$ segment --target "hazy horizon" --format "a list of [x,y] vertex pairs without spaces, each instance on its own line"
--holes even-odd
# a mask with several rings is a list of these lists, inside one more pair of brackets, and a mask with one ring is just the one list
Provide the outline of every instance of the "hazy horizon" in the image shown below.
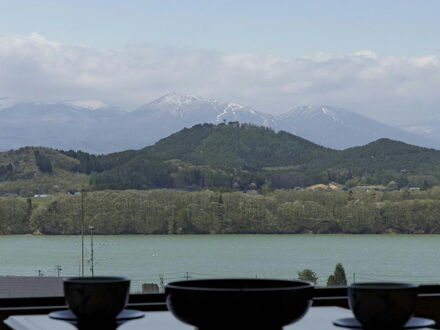
[[0,99],[9,98],[24,101],[54,101],[84,99],[96,99],[128,110],[147,103],[171,91],[175,91],[242,104],[265,113],[278,114],[301,105],[324,105],[348,109],[389,124],[416,123],[440,118],[438,111],[440,100],[436,87],[440,82],[440,47],[436,41],[440,23],[434,15],[440,7],[436,1],[407,1],[391,2],[342,0],[329,3],[323,0],[305,1],[277,1],[269,3],[262,1],[207,3],[200,1],[171,1],[164,3],[149,1],[106,2],[98,0],[69,2],[63,1],[0,1],[0,10],[6,14],[0,23],[0,90]]

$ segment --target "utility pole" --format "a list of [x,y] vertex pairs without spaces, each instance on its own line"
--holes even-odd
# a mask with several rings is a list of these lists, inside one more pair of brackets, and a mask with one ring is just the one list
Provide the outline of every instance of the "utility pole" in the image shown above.
[[159,284],[161,292],[165,291],[164,290],[164,275],[162,274],[159,275],[160,284]]
[[38,277],[42,277],[43,276],[43,272],[40,270],[38,270]]
[[81,276],[84,277],[84,190],[85,189],[81,188]]
[[61,265],[56,265],[55,268],[56,266],[57,276],[60,277],[60,272],[61,274],[62,269]]
[[94,252],[93,235],[93,230],[96,228],[92,226],[89,226],[90,231],[91,235],[91,267],[90,269],[92,277],[94,276]]

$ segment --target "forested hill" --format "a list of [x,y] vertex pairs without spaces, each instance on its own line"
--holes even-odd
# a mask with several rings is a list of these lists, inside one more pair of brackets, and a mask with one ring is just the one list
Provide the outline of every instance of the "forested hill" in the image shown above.
[[329,180],[338,182],[342,184],[354,185],[363,184],[381,184],[386,185],[392,181],[396,181],[399,187],[412,186],[430,186],[439,183],[440,175],[440,151],[411,145],[399,141],[395,141],[388,139],[380,139],[361,147],[357,147],[346,149],[340,152],[332,153],[318,160],[318,164],[309,164],[329,173]]
[[179,159],[196,164],[230,167],[239,167],[260,168],[270,166],[282,166],[302,164],[325,154],[332,152],[332,150],[317,145],[304,139],[283,131],[276,133],[270,128],[261,127],[236,123],[231,123],[227,125],[223,124],[217,125],[207,124],[194,126],[190,129],[185,129],[166,138],[161,140],[153,146],[145,148],[144,152],[166,159]]
[[30,178],[47,173],[49,174],[53,173],[55,169],[61,169],[69,171],[75,171],[80,162],[52,149],[39,147],[26,147],[19,149],[0,153],[0,180],[12,180]]
[[440,180],[440,151],[418,147],[387,139],[381,139],[364,146],[338,151],[322,147],[286,132],[275,132],[269,128],[233,123],[216,125],[205,124],[182,130],[160,141],[154,145],[121,157],[120,153],[111,154],[99,158],[98,164],[105,164],[107,170],[97,169],[91,177],[91,183],[94,188],[154,188],[158,187],[196,189],[206,187],[217,187],[246,189],[253,184],[259,188],[264,185],[274,188],[291,188],[319,183],[335,182],[348,185],[367,184],[388,184],[394,180],[401,186],[416,186],[437,184]]
[[0,153],[0,195],[14,195],[31,196],[35,194],[44,194],[56,192],[77,191],[83,186],[88,184],[88,176],[79,172],[81,166],[81,162],[58,151],[52,149],[39,147],[25,147],[19,149]]
[[236,123],[214,125],[210,124],[197,125],[180,131],[148,147],[105,155],[94,155],[79,151],[57,151],[52,149],[31,147],[0,153],[0,194],[15,193],[22,195],[34,193],[50,193],[58,191],[76,191],[85,184],[89,190],[110,189],[129,189],[172,188],[185,189],[218,188],[226,190],[242,190],[266,188],[287,188],[302,187],[314,184],[336,182],[347,186],[379,184],[387,185],[394,180],[399,187],[435,185],[440,183],[440,151],[418,147],[382,138],[365,146],[339,151],[325,148],[286,132],[275,132],[268,128]]
[[[174,188],[188,188],[195,189],[205,187],[218,187],[246,189],[252,183],[259,186],[269,182],[266,176],[264,168],[271,167],[301,166],[336,151],[319,146],[301,138],[285,132],[276,133],[272,129],[235,123],[217,125],[209,124],[197,125],[189,129],[184,129],[160,141],[154,145],[131,153],[130,158],[122,164],[119,162],[120,152],[92,159],[97,165],[95,172],[91,177],[91,183],[94,188],[155,188],[159,187]],[[108,164],[115,164],[114,168],[108,169]],[[66,153],[71,156],[79,158],[74,153]],[[101,170],[105,166],[108,170]]]

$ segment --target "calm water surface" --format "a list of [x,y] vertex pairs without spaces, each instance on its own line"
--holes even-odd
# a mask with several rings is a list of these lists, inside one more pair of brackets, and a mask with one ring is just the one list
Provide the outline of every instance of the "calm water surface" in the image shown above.
[[[321,284],[325,284],[326,279],[333,271],[336,263],[340,262],[344,265],[349,281],[390,280],[421,282],[440,282],[440,236],[434,235],[199,235],[173,236],[144,236],[125,235],[121,236],[94,236],[95,248],[95,275],[125,275],[131,277],[134,291],[139,290],[141,282],[158,282],[161,274],[166,282],[188,276],[192,278],[209,277],[257,277],[294,278],[301,269],[310,268],[317,273]],[[47,236],[14,235],[0,237],[0,275],[37,275],[39,269],[47,276],[56,276],[56,265],[61,265],[63,269],[61,276],[79,275],[81,237],[77,236]],[[87,258],[90,254],[90,236],[85,239]],[[89,274],[90,264],[86,262],[86,273]]]

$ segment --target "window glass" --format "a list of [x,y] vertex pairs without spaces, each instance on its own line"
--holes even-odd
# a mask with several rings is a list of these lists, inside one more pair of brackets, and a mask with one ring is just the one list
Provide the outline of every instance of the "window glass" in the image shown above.
[[438,283],[437,262],[440,204],[440,142],[439,99],[440,63],[438,41],[438,2],[336,1],[225,1],[214,3],[203,1],[111,1],[0,2],[0,65],[0,297],[62,296],[62,278],[71,276],[128,275],[133,293],[162,291],[166,283],[176,280],[231,277],[304,279],[323,287],[368,281]]

